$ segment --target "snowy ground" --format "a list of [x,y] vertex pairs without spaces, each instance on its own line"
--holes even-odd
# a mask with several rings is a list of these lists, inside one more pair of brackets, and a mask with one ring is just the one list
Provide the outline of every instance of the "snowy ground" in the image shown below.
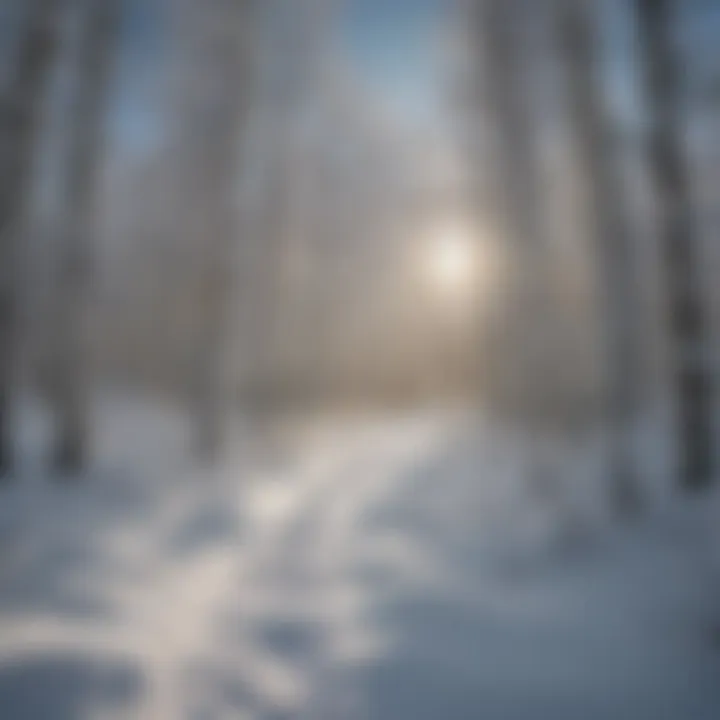
[[526,492],[515,439],[450,412],[391,418],[336,418],[308,425],[275,463],[259,462],[246,443],[238,443],[225,469],[212,478],[188,472],[182,448],[182,424],[170,412],[117,403],[99,415],[97,471],[83,484],[48,482],[37,463],[43,424],[30,417],[22,478],[0,491],[0,718],[11,720],[138,718],[150,720],[281,719],[476,720],[717,720],[720,716],[720,603],[711,522],[720,516],[717,498],[691,502],[659,501],[642,521],[618,526],[599,511],[602,486],[581,448],[563,464],[565,483],[561,503]]

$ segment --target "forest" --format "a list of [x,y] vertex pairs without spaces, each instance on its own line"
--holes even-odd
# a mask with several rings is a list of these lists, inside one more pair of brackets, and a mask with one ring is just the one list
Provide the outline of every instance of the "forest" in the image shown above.
[[5,720],[577,720],[718,720],[720,712],[720,246],[720,1],[710,0],[0,0],[0,719]]

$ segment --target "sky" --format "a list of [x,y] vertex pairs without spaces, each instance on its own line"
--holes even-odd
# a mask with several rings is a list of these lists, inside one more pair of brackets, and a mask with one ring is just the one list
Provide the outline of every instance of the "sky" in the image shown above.
[[448,2],[444,0],[396,0],[392,3],[385,0],[347,0],[342,29],[349,56],[371,84],[395,98],[399,106],[409,111],[424,114],[432,111],[432,104],[436,101],[439,40],[439,31],[448,14]]
[[[347,58],[365,81],[393,106],[410,117],[431,122],[437,105],[437,44],[434,40],[447,8],[447,0],[345,0],[346,4],[340,16],[340,41]],[[113,114],[113,131],[126,151],[143,153],[159,140],[157,121],[158,65],[164,39],[161,29],[157,3],[150,0],[127,0],[127,9],[123,31],[123,54],[118,72],[119,92]]]
[[[452,0],[341,0],[342,9],[339,21],[340,45],[360,79],[411,124],[428,127],[444,121],[447,99],[447,78],[442,77],[441,39],[453,4]],[[114,131],[124,151],[145,153],[162,139],[158,123],[159,101],[159,60],[165,38],[162,33],[157,0],[126,0],[127,10],[123,32],[123,55],[118,73],[120,91],[112,114]],[[632,28],[627,22],[630,0],[606,0],[609,53],[607,67],[613,105],[625,122],[633,117],[638,108],[629,51],[633,41]],[[685,46],[703,62],[705,69],[720,75],[716,38],[720,36],[720,2],[716,0],[684,0],[681,4],[684,16],[682,30]]]
[[115,102],[110,112],[112,132],[123,151],[142,155],[151,150],[159,141],[159,109],[158,96],[159,70],[163,38],[160,28],[160,18],[157,0],[125,0],[126,6],[120,40],[121,54],[117,70],[118,91],[114,98]]

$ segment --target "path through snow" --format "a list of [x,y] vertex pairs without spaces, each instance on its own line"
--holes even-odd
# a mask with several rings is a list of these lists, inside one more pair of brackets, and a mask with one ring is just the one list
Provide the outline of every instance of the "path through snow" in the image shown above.
[[[15,720],[73,720],[81,718],[146,718],[150,720],[281,719],[474,720],[594,720],[716,720],[720,715],[720,652],[709,640],[718,597],[698,508],[676,504],[633,527],[614,528],[592,513],[594,499],[558,509],[529,498],[519,478],[518,457],[509,438],[452,413],[398,418],[337,419],[315,425],[281,465],[251,469],[243,448],[217,477],[195,477],[182,464],[180,423],[159,413],[143,420],[134,408],[116,409],[101,426],[99,469],[85,485],[51,484],[31,467],[15,486],[3,488],[0,512],[0,717]],[[572,481],[592,490],[593,474]]]

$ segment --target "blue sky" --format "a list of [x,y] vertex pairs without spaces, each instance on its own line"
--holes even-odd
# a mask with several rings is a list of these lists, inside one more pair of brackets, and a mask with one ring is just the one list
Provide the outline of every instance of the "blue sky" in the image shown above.
[[[439,34],[452,4],[452,0],[343,0],[344,4],[341,20],[341,37],[347,56],[363,80],[387,96],[394,106],[419,122],[432,121],[443,102],[441,77],[437,74]],[[124,51],[119,73],[120,92],[113,110],[113,127],[126,149],[142,152],[158,140],[156,105],[152,100],[158,89],[154,81],[163,40],[156,3],[151,0],[128,0],[123,42]],[[683,30],[688,47],[696,54],[705,54],[704,64],[710,64],[720,74],[716,39],[720,37],[720,0],[679,0],[684,16]],[[628,81],[633,69],[628,66],[628,48],[632,43],[632,30],[625,22],[618,22],[608,38],[608,67],[617,102],[624,114],[637,103],[632,83]],[[612,6],[627,11],[631,0],[607,0],[606,8],[612,12]]]
[[160,27],[160,18],[157,4],[151,0],[125,0],[126,11],[124,15],[120,41],[121,52],[117,69],[118,92],[110,112],[112,131],[119,141],[123,150],[141,154],[151,149],[158,141],[157,104],[152,101],[156,92],[163,37]]
[[[341,41],[348,58],[366,82],[389,98],[394,105],[410,115],[429,118],[437,104],[435,95],[433,40],[447,8],[447,0],[346,0],[340,22]],[[163,39],[156,4],[149,0],[127,0],[127,10],[123,32],[124,51],[119,70],[120,93],[113,111],[113,130],[125,150],[144,152],[157,140],[156,106],[150,101],[157,90],[154,82]]]
[[446,0],[347,0],[343,20],[343,32],[349,57],[372,84],[392,95],[408,108],[423,112],[433,100],[435,70],[437,59],[435,55],[437,32],[449,8]]

